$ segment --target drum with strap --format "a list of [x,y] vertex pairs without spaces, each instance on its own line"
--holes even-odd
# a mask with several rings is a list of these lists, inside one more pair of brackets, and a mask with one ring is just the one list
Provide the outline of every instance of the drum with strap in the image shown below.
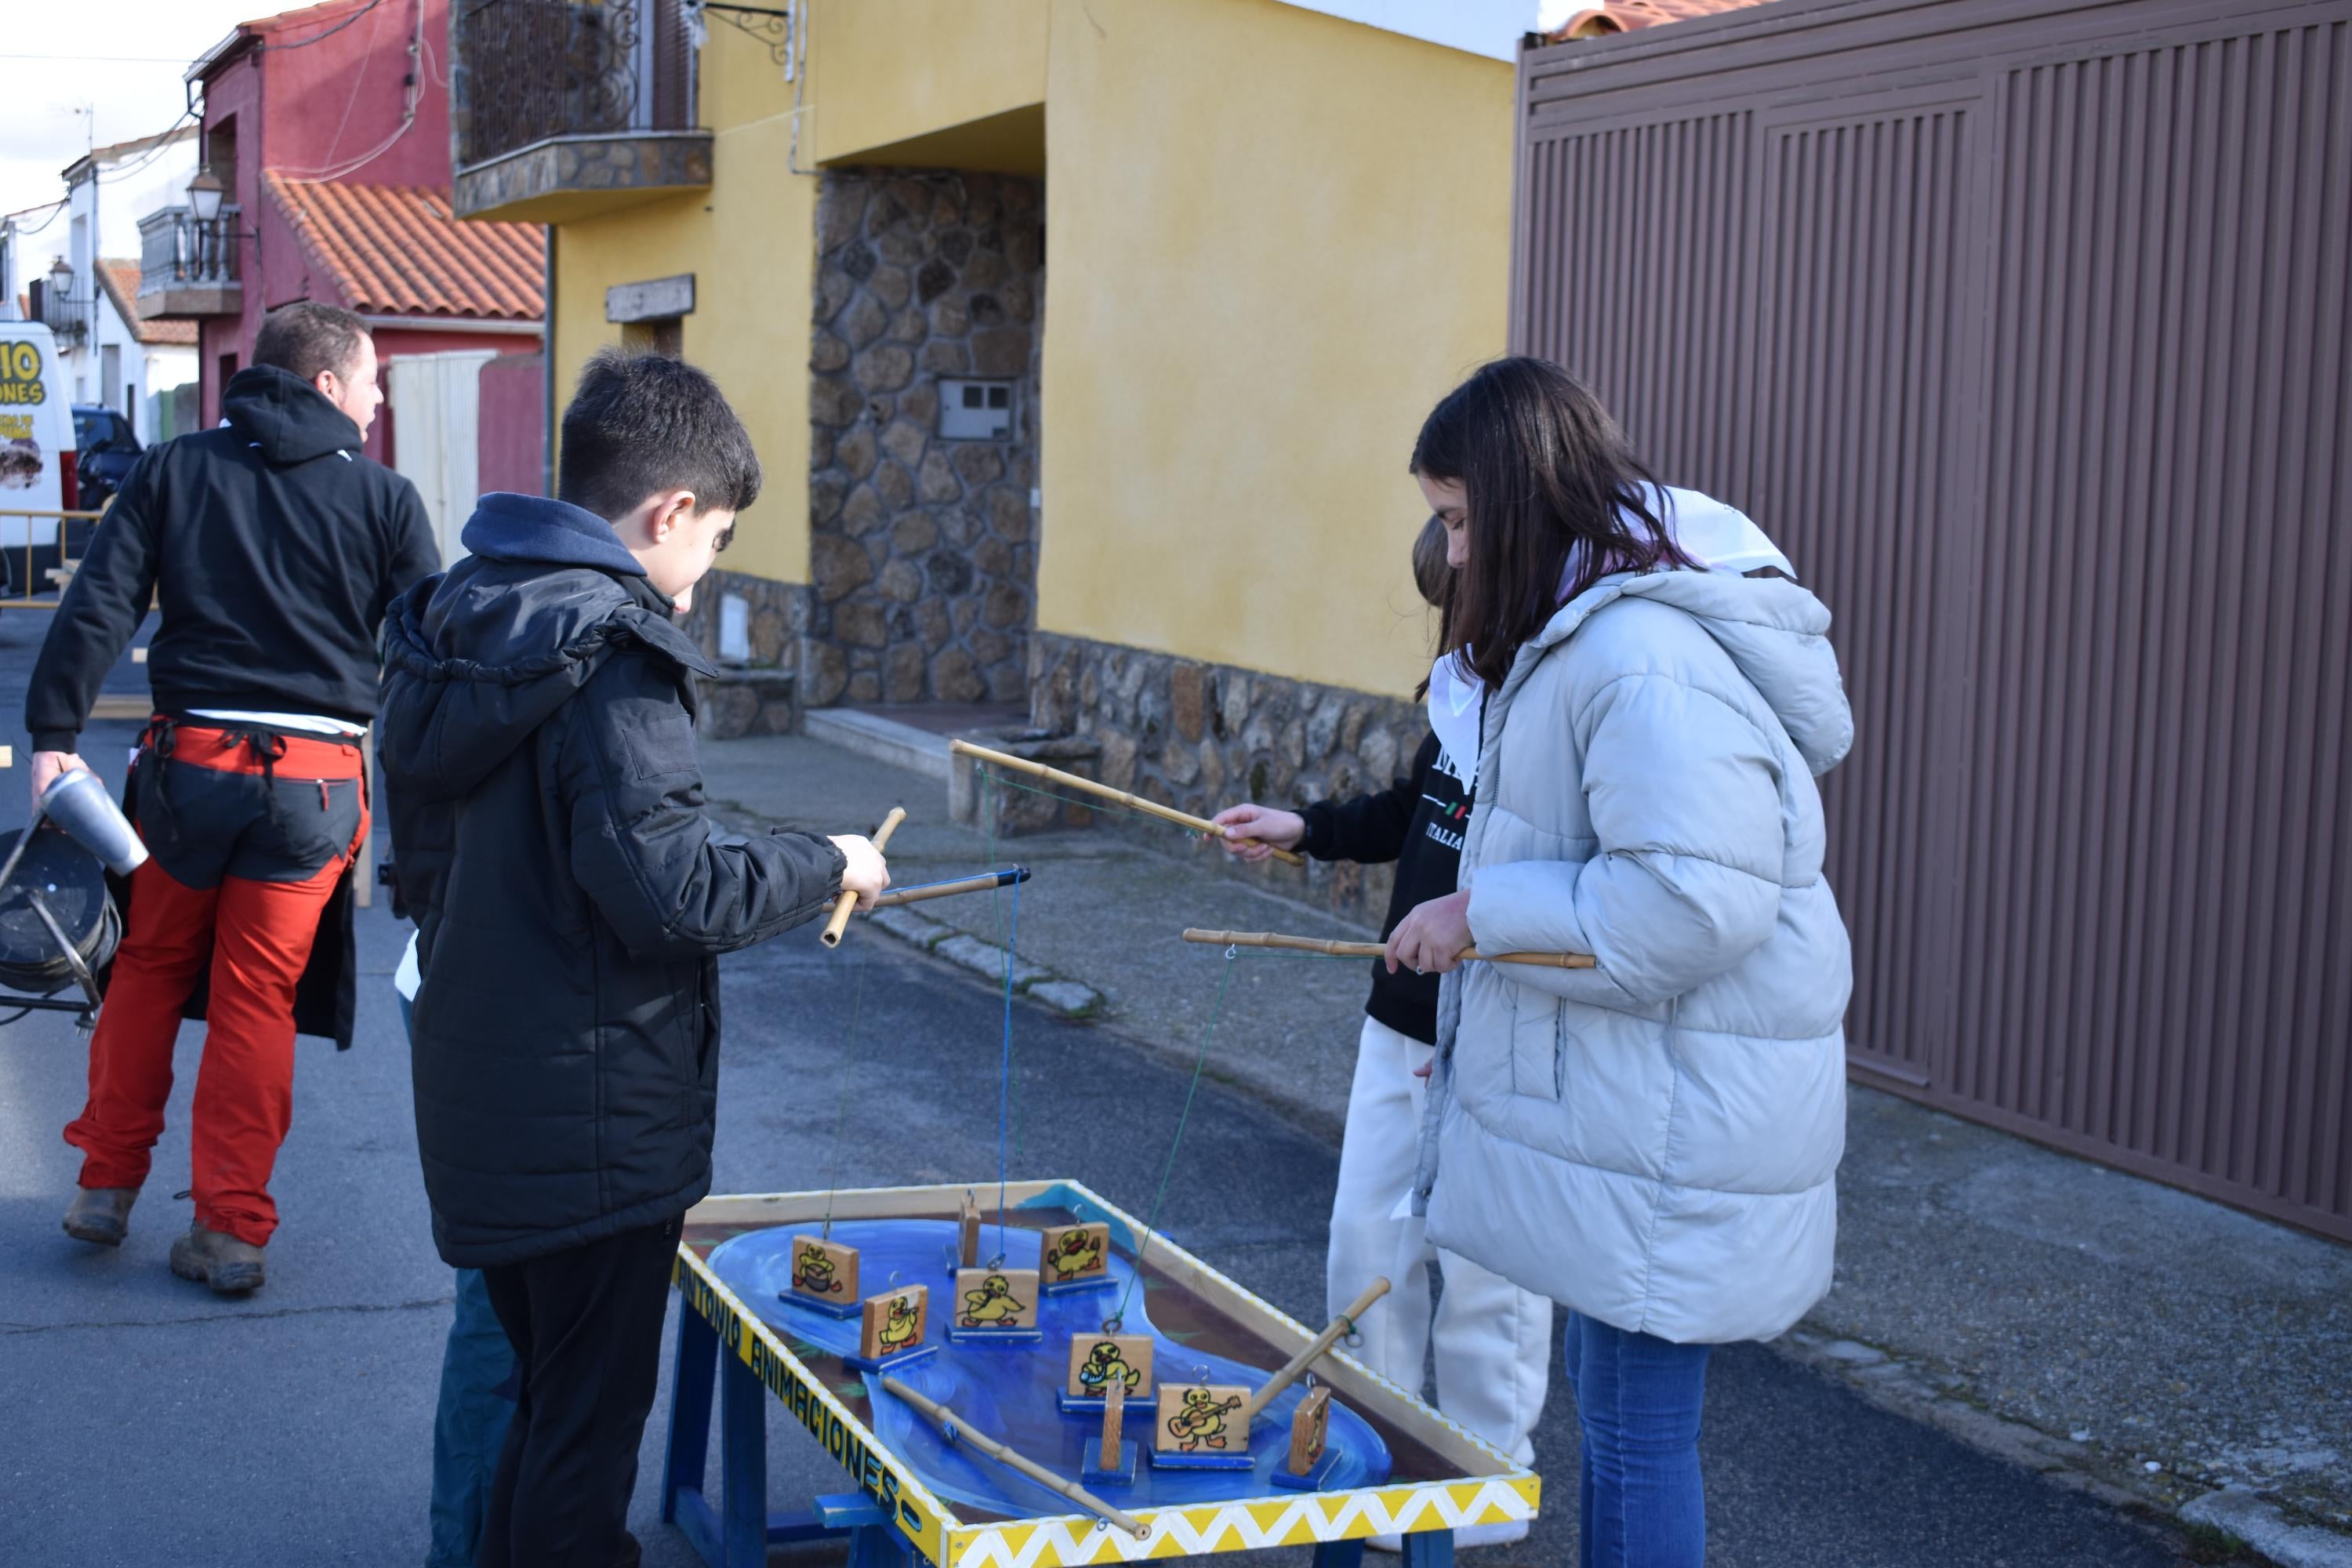
[[[121,919],[107,889],[105,867],[71,837],[47,823],[36,823],[20,857],[16,853],[22,831],[0,835],[0,864],[15,863],[0,893],[0,984],[28,995],[48,996],[77,983],[76,957],[85,972],[94,973],[110,962],[121,932]],[[69,958],[59,939],[75,955]]]

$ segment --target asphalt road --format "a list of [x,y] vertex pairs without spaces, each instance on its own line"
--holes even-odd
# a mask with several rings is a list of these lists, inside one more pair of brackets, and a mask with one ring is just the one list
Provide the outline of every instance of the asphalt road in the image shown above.
[[[284,1215],[264,1292],[227,1302],[168,1275],[168,1240],[186,1224],[187,1114],[202,1031],[184,1033],[169,1125],[126,1246],[110,1252],[69,1241],[57,1227],[78,1166],[58,1131],[80,1105],[87,1047],[66,1019],[40,1015],[0,1029],[0,1562],[66,1568],[85,1564],[415,1564],[424,1560],[431,1417],[451,1280],[431,1247],[414,1147],[406,1056],[388,977],[405,935],[381,905],[362,916],[360,1040],[348,1055],[309,1040],[299,1050],[294,1124],[273,1185]],[[835,954],[803,931],[728,961],[717,1191],[986,1179],[997,1172],[1002,1000],[963,973],[862,929]],[[1760,1346],[1738,1346],[1716,1358],[1705,1438],[1714,1563],[1728,1568],[2133,1568],[2180,1563],[2174,1545],[2084,1499],[1864,1404]],[[1194,1107],[1162,1222],[1186,1247],[1296,1315],[1320,1314],[1322,1237],[1337,1152],[1211,1081]],[[1150,1208],[1187,1077],[1135,1049],[1112,1028],[1068,1024],[1023,1004],[1015,1007],[1013,1175],[1077,1176],[1139,1214]],[[1496,1564],[1573,1563],[1576,1440],[1570,1396],[1557,1373],[1538,1445],[1548,1507],[1527,1546],[1485,1555]],[[839,1472],[779,1413],[771,1413],[772,1500],[843,1489]],[[692,1553],[653,1517],[667,1379],[644,1451],[632,1521],[652,1565],[688,1564]],[[0,615],[0,698],[15,711],[45,616]],[[129,726],[94,726],[83,752],[116,783]],[[1115,1081],[1134,1115],[1105,1129],[1085,1110]],[[25,761],[0,777],[0,820],[13,820]]]

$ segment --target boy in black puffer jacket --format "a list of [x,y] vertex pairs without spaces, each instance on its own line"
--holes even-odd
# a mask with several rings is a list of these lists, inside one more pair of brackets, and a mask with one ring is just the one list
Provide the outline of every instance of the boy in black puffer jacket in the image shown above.
[[719,1016],[716,958],[805,922],[847,889],[868,906],[888,877],[866,839],[790,834],[734,841],[706,816],[694,740],[695,676],[709,668],[673,622],[759,489],[759,466],[743,428],[709,377],[677,361],[607,352],[590,362],[562,421],[559,500],[486,495],[462,535],[471,557],[401,597],[388,614],[380,742],[404,896],[418,920],[420,979],[413,1014],[413,1073],[420,1152],[438,1250],[451,1266],[478,1268],[524,1374],[489,1500],[478,1561],[606,1568],[620,1556],[641,1430],[654,1396],[669,1272],[683,1212],[709,1190]]

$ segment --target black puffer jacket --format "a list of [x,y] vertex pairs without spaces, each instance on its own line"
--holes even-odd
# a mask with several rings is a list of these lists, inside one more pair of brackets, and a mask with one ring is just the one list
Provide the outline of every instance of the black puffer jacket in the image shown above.
[[72,751],[102,680],[159,595],[162,612],[148,669],[157,708],[165,712],[207,708],[319,714],[365,725],[373,717],[378,677],[375,639],[389,598],[436,570],[439,553],[418,492],[409,480],[361,455],[358,426],[316,389],[278,366],[252,366],[235,374],[223,394],[226,424],[148,448],[124,483],[60,603],[26,688],[26,725],[37,749]]
[[387,618],[380,747],[403,894],[419,922],[422,982],[413,1015],[413,1077],[420,1151],[439,1251],[455,1267],[516,1262],[676,1215],[709,1191],[719,1020],[716,955],[772,936],[819,913],[837,891],[845,859],[826,839],[803,834],[733,840],[706,816],[693,731],[694,672],[709,668],[607,525],[592,514],[554,500],[486,495],[463,536],[473,556],[395,601]]

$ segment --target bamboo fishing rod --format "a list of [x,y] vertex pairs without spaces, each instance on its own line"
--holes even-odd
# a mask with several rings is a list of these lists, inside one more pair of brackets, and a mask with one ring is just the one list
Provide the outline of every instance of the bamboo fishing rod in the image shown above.
[[[1216,823],[1053,767],[957,739],[951,742],[951,752],[1083,792],[1222,840],[1233,837],[1227,828]],[[1295,851],[1272,847],[1273,856],[1291,865],[1305,865],[1306,858]]]
[[1251,1396],[1237,1420],[1245,1434],[1251,1422],[1283,1391],[1300,1377],[1344,1334],[1352,1331],[1359,1318],[1391,1289],[1390,1281],[1384,1277],[1377,1277],[1354,1301]]
[[[856,907],[856,893],[845,890],[836,898],[834,909],[820,936],[823,945],[830,949],[839,946],[847,922]],[[907,816],[903,807],[894,806],[873,836],[871,840],[877,854],[883,851],[895,829]]]
[[[1386,952],[1382,943],[1326,940],[1267,932],[1246,932],[1189,928],[1182,932],[1183,941],[1195,943],[1297,951],[1335,957],[1380,958]],[[1596,966],[1592,955],[1578,953],[1511,952],[1492,955],[1483,954],[1474,946],[1455,955],[1460,962],[1478,961],[1569,969],[1588,969]]]
[[918,885],[884,893],[876,901],[876,909],[898,906],[1013,885],[1031,879],[1032,872],[1026,867],[1015,866],[1005,869],[961,879]]
[[950,1408],[912,1390],[898,1377],[885,1375],[881,1385],[929,1420],[950,1442],[967,1441],[983,1454],[1080,1505],[1139,1541],[1149,1537],[1148,1526],[1082,1488],[1011,1448],[971,1428]]

